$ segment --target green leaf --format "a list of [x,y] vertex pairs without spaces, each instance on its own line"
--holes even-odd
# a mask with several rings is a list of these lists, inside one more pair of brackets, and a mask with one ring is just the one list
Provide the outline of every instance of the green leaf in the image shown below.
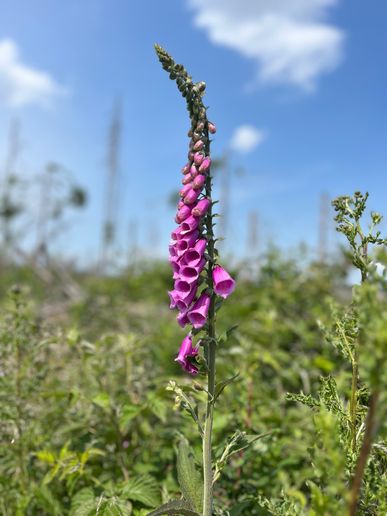
[[92,400],[92,402],[101,408],[105,410],[110,407],[110,400],[109,395],[105,392],[99,392]]
[[133,419],[141,412],[142,408],[139,406],[126,404],[122,407],[121,412],[119,418],[119,426],[121,433],[125,434],[129,429],[130,424]]
[[161,516],[165,515],[184,516],[200,516],[200,514],[193,510],[187,502],[183,499],[181,500],[175,500],[169,501],[147,515],[150,516]]
[[178,447],[177,466],[178,481],[184,497],[189,503],[192,508],[200,512],[202,508],[203,489],[201,476],[196,468],[194,456],[187,440],[183,436],[180,440]]
[[227,329],[218,339],[218,344],[221,345],[227,342],[227,341],[235,330],[238,328],[238,325],[233,325],[233,326]]
[[234,381],[239,377],[239,373],[236,373],[236,374],[229,378],[216,384],[214,398],[213,402],[214,400],[214,403],[223,391],[227,385],[228,385]]
[[160,494],[159,489],[154,479],[148,475],[143,475],[128,480],[125,484],[121,492],[121,496],[133,501],[138,501],[149,507],[153,507],[157,506],[160,501]]

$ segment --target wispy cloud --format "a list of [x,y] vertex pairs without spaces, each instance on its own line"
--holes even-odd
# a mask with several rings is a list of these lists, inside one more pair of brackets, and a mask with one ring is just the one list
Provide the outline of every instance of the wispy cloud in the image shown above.
[[188,0],[189,5],[195,10],[195,24],[206,31],[210,40],[214,43],[228,47],[255,61],[257,65],[257,74],[259,82],[292,84],[307,90],[313,90],[320,75],[334,70],[342,60],[344,32],[326,21],[328,9],[336,4],[338,0]]
[[10,39],[4,39],[0,41],[0,103],[13,107],[17,107],[29,104],[43,105],[46,106],[50,104],[54,98],[65,93],[67,91],[61,86],[51,77],[49,73],[28,66],[21,61],[18,48],[14,41]]
[[247,153],[251,151],[263,142],[266,137],[266,132],[262,130],[256,128],[250,125],[241,125],[235,129],[230,144],[231,148],[239,152],[243,153]]

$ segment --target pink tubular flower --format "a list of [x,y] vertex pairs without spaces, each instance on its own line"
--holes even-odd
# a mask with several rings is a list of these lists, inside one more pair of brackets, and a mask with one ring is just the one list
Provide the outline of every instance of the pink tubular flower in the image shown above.
[[197,199],[200,194],[200,191],[196,190],[191,187],[191,188],[186,194],[184,197],[184,203],[187,205],[191,205],[196,202]]
[[[200,217],[204,215],[207,211],[210,205],[210,200],[206,198],[199,200],[196,206],[192,209],[191,216],[198,217]],[[188,220],[187,218],[186,221]]]
[[170,309],[175,309],[177,306],[177,301],[179,300],[179,296],[177,291],[173,290],[172,291],[168,291],[168,294],[170,298]]
[[191,214],[191,208],[185,204],[178,210],[178,211],[175,218],[175,222],[179,224],[189,217]]
[[[195,217],[191,215],[191,216],[186,219],[181,225],[181,228],[180,232],[181,236],[182,236],[194,230],[198,227],[199,223],[199,218]],[[200,202],[201,201],[199,201],[198,206]]]
[[176,302],[175,304],[179,311],[182,312],[186,311],[192,303],[195,297],[197,290],[197,286],[198,285],[195,284],[191,285],[191,290],[188,294],[184,296],[180,296],[177,294]]
[[208,157],[205,157],[199,167],[199,172],[202,173],[206,172],[210,167],[211,163],[211,159]]
[[194,248],[188,249],[183,258],[185,266],[186,265],[193,267],[197,266],[201,260],[203,256],[207,243],[206,239],[199,239],[195,244]]
[[180,257],[189,249],[194,246],[198,236],[198,232],[196,231],[192,231],[194,232],[188,234],[186,238],[179,239],[176,243],[175,247],[177,256]]
[[184,265],[180,268],[179,273],[181,279],[190,283],[197,281],[197,280],[205,265],[206,261],[203,257],[196,266],[188,265]]
[[188,323],[189,325],[189,320],[187,316],[187,314],[188,310],[186,310],[181,312],[177,315],[176,319],[180,327],[184,328]]
[[198,368],[187,359],[192,358],[198,356],[198,347],[192,347],[192,338],[189,334],[182,341],[178,355],[175,360],[181,365],[183,369],[191,374],[198,374]]
[[193,157],[193,158],[195,165],[200,166],[204,159],[204,155],[200,152],[196,152]]
[[196,176],[192,183],[192,187],[196,190],[198,189],[201,190],[205,182],[206,178],[204,175],[200,174]]
[[216,294],[226,299],[233,291],[235,287],[236,283],[235,281],[223,267],[219,266],[215,266],[213,270],[213,274],[214,290]]
[[192,325],[196,329],[200,329],[206,324],[208,312],[210,304],[210,296],[204,291],[198,299],[192,308],[188,313],[188,318]]

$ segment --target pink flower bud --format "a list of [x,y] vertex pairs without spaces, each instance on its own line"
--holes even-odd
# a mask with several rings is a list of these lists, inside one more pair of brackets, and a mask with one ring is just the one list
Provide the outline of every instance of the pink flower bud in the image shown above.
[[194,163],[198,166],[200,166],[204,159],[204,155],[200,152],[196,152],[193,157]]
[[220,266],[216,266],[213,270],[213,274],[214,290],[216,294],[226,299],[233,291],[235,287],[236,282],[235,281],[224,268]]
[[192,173],[189,173],[185,175],[182,180],[182,184],[185,185],[191,182],[193,178],[191,174]]
[[210,205],[210,201],[206,198],[204,198],[199,201],[196,206],[192,209],[191,216],[200,217],[204,215],[207,211]]
[[203,149],[204,145],[204,142],[202,140],[198,140],[193,146],[193,150],[195,151],[199,151]]
[[194,159],[194,153],[191,151],[189,151],[187,156],[189,161],[192,162]]
[[198,132],[202,132],[204,129],[204,124],[202,121],[198,123],[196,127],[196,131]]
[[187,184],[179,191],[179,195],[182,197],[184,197],[192,188],[190,184]]
[[182,169],[182,173],[185,174],[187,174],[189,172],[190,168],[190,163],[187,163]]
[[210,167],[211,163],[211,159],[208,157],[205,157],[199,167],[199,172],[202,173],[206,172]]
[[194,305],[192,309],[188,312],[188,318],[194,328],[197,329],[202,328],[205,324],[207,320],[207,317],[210,304],[210,296],[205,292],[201,294],[201,295]]
[[196,164],[193,164],[190,169],[190,175],[193,180],[196,176],[197,176],[199,172],[196,166],[194,165]]
[[215,134],[216,132],[216,128],[215,124],[211,123],[213,122],[208,122],[208,129],[211,134]]
[[190,216],[191,212],[191,208],[185,204],[178,210],[178,211],[175,218],[176,223],[180,224],[182,222]]
[[187,205],[191,205],[195,203],[200,194],[200,191],[196,190],[191,187],[191,188],[186,194],[184,197],[184,203]]
[[192,187],[196,190],[197,189],[201,190],[205,182],[206,178],[204,175],[200,174],[201,175],[196,176],[192,183]]
[[183,200],[180,200],[177,205],[177,208],[178,210],[184,206],[184,204]]

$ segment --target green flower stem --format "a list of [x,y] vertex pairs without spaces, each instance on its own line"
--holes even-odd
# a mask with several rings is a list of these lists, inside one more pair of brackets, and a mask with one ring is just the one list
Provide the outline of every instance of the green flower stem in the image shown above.
[[[208,315],[208,342],[206,354],[208,369],[207,402],[203,441],[203,478],[204,482],[203,499],[203,516],[211,516],[213,504],[213,481],[212,458],[212,435],[214,404],[215,386],[216,341],[215,324],[215,295],[213,291],[213,279],[212,274],[215,257],[215,245],[213,229],[213,223],[212,206],[210,206],[206,216],[206,225],[208,244],[208,256],[207,283],[208,287],[211,292],[211,297]],[[205,184],[206,192],[206,196],[211,200],[212,182],[212,178],[209,172]],[[208,135],[208,130],[207,132],[206,156],[210,154],[210,145]]]

